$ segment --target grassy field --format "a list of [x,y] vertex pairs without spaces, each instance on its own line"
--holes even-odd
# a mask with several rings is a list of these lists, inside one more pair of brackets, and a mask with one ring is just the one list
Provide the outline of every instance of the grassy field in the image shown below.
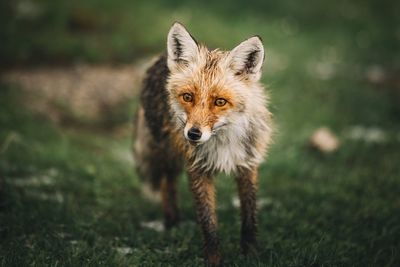
[[[243,6],[225,1],[184,4],[177,0],[164,5],[155,1],[113,1],[75,1],[65,2],[41,1],[35,12],[26,12],[33,9],[6,7],[24,14],[9,20],[1,15],[3,41],[1,53],[2,65],[11,64],[15,67],[49,64],[73,64],[77,62],[106,63],[131,62],[162,50],[168,28],[174,19],[184,22],[200,41],[228,49],[252,34],[259,34],[263,37],[267,53],[263,79],[271,95],[271,109],[274,114],[278,132],[266,162],[260,169],[259,255],[247,259],[239,255],[239,212],[233,200],[236,195],[235,184],[231,178],[223,176],[217,178],[219,223],[225,261],[228,266],[400,266],[400,139],[399,34],[398,4],[374,1],[342,1],[323,4],[315,0],[301,6],[290,1],[283,1],[275,6],[254,0]],[[160,205],[143,198],[130,155],[130,118],[136,99],[125,105],[126,112],[115,119],[123,130],[106,129],[100,124],[81,127],[52,123],[46,116],[37,114],[25,108],[23,91],[14,85],[0,82],[0,266],[202,266],[201,236],[197,227],[186,176],[180,177],[179,196],[183,219],[180,226],[169,231],[160,231],[157,224],[162,218]],[[340,139],[340,148],[332,154],[324,154],[309,147],[308,141],[313,132],[321,126],[328,126]]]

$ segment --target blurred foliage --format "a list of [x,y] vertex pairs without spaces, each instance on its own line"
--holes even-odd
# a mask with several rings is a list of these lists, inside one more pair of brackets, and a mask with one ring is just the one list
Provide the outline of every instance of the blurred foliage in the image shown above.
[[100,62],[121,61],[126,62],[142,56],[158,52],[164,47],[166,31],[175,19],[184,23],[202,39],[213,45],[229,48],[235,43],[251,34],[260,34],[267,40],[274,39],[277,44],[285,40],[270,35],[272,31],[282,30],[284,34],[294,30],[302,35],[318,31],[322,37],[316,40],[316,45],[336,39],[341,39],[341,43],[351,47],[351,55],[366,62],[382,63],[386,65],[398,67],[400,61],[398,46],[400,38],[399,1],[377,0],[328,1],[308,0],[301,3],[292,0],[274,1],[250,0],[245,2],[224,0],[220,1],[190,1],[174,0],[166,1],[90,0],[86,1],[17,0],[0,2],[0,35],[1,43],[0,56],[2,65],[32,63],[69,63],[79,61]]

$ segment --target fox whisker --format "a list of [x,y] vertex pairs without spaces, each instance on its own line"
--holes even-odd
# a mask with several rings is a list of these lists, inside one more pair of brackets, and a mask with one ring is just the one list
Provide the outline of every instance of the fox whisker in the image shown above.
[[186,121],[182,118],[178,116],[179,117],[177,117],[179,121],[182,125],[182,126],[186,124]]
[[217,131],[228,124],[229,123],[224,123],[220,125],[218,125],[218,126],[213,128],[212,133],[216,133],[216,131]]

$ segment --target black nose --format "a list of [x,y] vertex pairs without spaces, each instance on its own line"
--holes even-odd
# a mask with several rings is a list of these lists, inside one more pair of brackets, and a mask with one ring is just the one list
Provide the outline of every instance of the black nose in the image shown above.
[[189,139],[194,140],[192,141],[196,141],[200,139],[202,135],[202,132],[197,128],[193,127],[189,129],[188,134]]

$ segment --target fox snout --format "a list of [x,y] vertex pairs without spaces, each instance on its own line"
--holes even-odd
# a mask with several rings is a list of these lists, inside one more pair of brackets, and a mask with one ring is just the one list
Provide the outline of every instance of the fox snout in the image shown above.
[[201,139],[202,133],[203,132],[199,131],[201,130],[195,127],[193,127],[188,130],[188,134],[187,134],[189,139],[195,141],[197,141]]
[[187,140],[193,145],[197,144],[201,144],[207,141],[208,141],[211,136],[211,130],[206,127],[202,127],[195,125],[190,125],[189,123],[185,125],[184,131],[184,135]]

